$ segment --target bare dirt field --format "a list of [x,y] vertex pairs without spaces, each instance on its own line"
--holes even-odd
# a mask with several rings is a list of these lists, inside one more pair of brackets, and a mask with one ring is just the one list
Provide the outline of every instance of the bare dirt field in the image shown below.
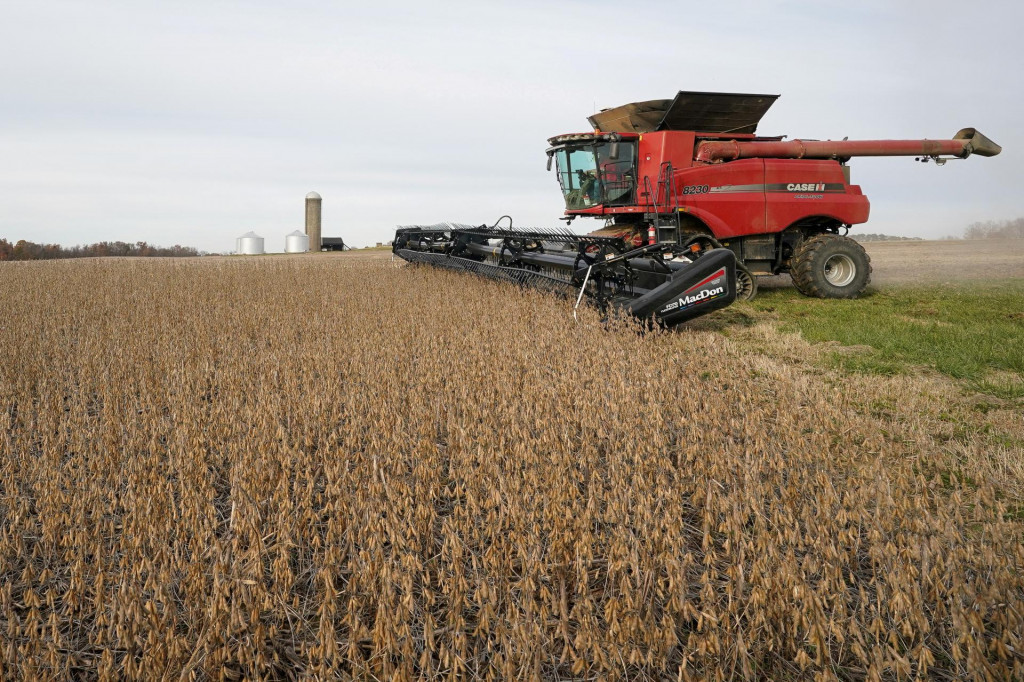
[[873,282],[877,285],[911,283],[935,283],[989,279],[1024,278],[1024,239],[993,239],[989,240],[949,240],[941,241],[869,242],[865,246],[873,262]]
[[[872,262],[872,287],[911,284],[936,284],[995,279],[1024,278],[1024,239],[992,239],[986,240],[901,241],[895,242],[869,242],[864,244]],[[789,275],[759,278],[759,287],[776,288],[791,286]]]
[[[983,240],[960,240],[869,242],[864,245],[871,258],[873,267],[872,282],[875,286],[898,284],[950,283],[967,280],[986,280],[1016,278],[1024,278],[1024,239],[987,239]],[[392,258],[390,251],[375,249],[347,251],[344,258],[359,260],[379,260]],[[789,275],[759,279],[759,285],[772,288],[792,285]],[[315,257],[331,258],[340,255],[324,253]]]

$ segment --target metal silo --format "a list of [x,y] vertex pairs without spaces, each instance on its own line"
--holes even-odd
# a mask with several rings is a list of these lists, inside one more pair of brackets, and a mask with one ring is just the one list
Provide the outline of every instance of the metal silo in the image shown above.
[[301,231],[297,230],[285,236],[285,253],[306,253],[309,249],[309,236]]
[[256,255],[264,253],[264,239],[251,231],[238,238],[238,253],[248,255]]

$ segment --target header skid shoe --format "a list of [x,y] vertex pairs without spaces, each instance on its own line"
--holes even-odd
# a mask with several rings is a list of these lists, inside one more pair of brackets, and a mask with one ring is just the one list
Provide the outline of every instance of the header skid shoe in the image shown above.
[[634,315],[643,319],[653,316],[658,323],[669,327],[731,305],[736,300],[736,259],[732,251],[727,249],[713,249],[685,268],[675,273],[667,282],[646,294],[627,303],[625,307]]

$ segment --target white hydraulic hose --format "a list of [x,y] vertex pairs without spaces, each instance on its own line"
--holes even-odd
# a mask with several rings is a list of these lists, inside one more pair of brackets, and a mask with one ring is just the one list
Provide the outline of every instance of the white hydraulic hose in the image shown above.
[[583,295],[590,276],[593,265],[591,264],[588,268],[576,302],[574,306],[573,311],[574,321],[578,322],[577,314],[576,310],[580,304]]

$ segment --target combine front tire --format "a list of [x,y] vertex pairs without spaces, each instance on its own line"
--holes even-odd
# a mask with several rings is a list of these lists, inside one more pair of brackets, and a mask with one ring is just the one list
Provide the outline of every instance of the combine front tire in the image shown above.
[[791,272],[794,285],[804,295],[822,298],[855,298],[861,294],[870,280],[871,268],[869,256],[861,245],[850,238],[828,233],[814,236],[802,242],[793,254]]

